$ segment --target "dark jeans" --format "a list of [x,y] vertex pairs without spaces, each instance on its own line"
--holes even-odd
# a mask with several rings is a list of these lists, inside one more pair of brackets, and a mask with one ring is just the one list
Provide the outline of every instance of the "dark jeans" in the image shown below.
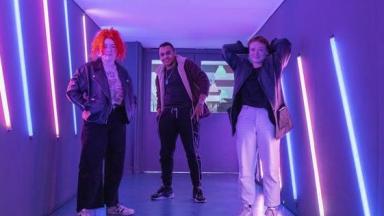
[[[118,196],[118,190],[123,172],[125,152],[126,126],[123,121],[124,107],[119,107],[121,108],[114,109],[110,115],[107,124],[103,125],[89,122],[84,122],[81,136],[82,148],[79,168],[77,200],[77,212],[84,208],[89,209],[104,207],[104,205],[110,206],[114,206],[119,203]],[[104,163],[104,174],[103,171],[103,161]]]
[[161,144],[160,156],[160,160],[162,172],[162,180],[164,186],[172,186],[173,156],[175,151],[177,136],[180,135],[186,155],[188,162],[192,183],[195,188],[201,186],[201,162],[197,151],[199,143],[199,122],[191,118],[192,112],[192,108],[166,108],[161,114],[158,121],[159,127],[159,132]]

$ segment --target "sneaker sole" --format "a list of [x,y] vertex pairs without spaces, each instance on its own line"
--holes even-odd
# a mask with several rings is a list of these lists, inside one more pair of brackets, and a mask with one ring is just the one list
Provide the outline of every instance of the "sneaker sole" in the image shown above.
[[172,193],[171,195],[167,197],[163,196],[156,198],[151,198],[152,201],[161,200],[169,199],[173,199],[174,198],[174,194]]
[[206,203],[208,201],[204,200],[202,201],[200,200],[194,199],[192,200],[196,203]]
[[[122,216],[122,214],[107,214],[107,216]],[[131,216],[135,214],[133,213],[126,216]]]

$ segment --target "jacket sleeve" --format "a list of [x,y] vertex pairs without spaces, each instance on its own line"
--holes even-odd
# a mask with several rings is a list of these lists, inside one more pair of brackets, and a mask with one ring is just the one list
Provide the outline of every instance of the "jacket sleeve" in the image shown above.
[[227,44],[223,45],[222,52],[223,57],[224,59],[232,69],[233,70],[235,71],[238,66],[241,62],[241,58],[237,55],[240,54],[246,54],[248,53],[248,49],[239,41],[236,42],[238,43],[231,44]]
[[155,85],[156,83],[156,91],[157,101],[157,105],[156,109],[157,111],[161,109],[161,105],[160,94],[160,85],[158,76],[156,76]]
[[203,71],[202,71],[200,67],[195,64],[195,63],[188,59],[187,59],[185,63],[185,70],[189,73],[192,80],[198,86],[200,91],[200,95],[202,94],[206,96],[208,95],[209,91],[210,83],[207,74]]
[[270,49],[272,61],[276,69],[281,72],[284,68],[290,57],[291,51],[291,44],[289,40],[284,38],[282,39],[276,39],[272,40],[270,47]]
[[87,92],[87,82],[88,84],[87,78],[86,71],[87,66],[84,66],[80,68],[76,70],[76,71],[73,75],[68,84],[66,94],[67,98],[73,103],[79,107],[83,110],[85,109],[86,98],[88,93]]

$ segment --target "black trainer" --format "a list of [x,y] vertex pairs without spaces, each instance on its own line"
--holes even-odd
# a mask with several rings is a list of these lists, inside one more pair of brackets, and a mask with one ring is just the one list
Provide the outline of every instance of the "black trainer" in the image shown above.
[[193,191],[193,198],[194,202],[199,203],[204,203],[206,202],[206,198],[205,198],[201,188],[199,186],[198,188],[194,188]]
[[174,194],[172,189],[171,187],[161,186],[159,190],[155,193],[152,195],[151,196],[151,200],[155,200],[170,199],[174,198]]

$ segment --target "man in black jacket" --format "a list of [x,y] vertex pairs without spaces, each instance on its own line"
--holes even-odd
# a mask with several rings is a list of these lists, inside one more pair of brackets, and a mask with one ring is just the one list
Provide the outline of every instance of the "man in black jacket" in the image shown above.
[[[270,46],[267,39],[261,36],[257,36],[250,39],[248,43],[248,49],[243,46],[241,42],[234,44],[223,45],[223,55],[225,60],[233,70],[235,77],[232,108],[229,111],[232,129],[233,134],[236,136],[236,141],[239,164],[239,179],[241,191],[241,198],[244,206],[240,216],[253,215],[256,194],[255,193],[255,172],[257,160],[257,152],[259,152],[261,161],[263,165],[264,174],[263,179],[266,210],[265,214],[269,216],[273,216],[277,215],[277,208],[280,204],[280,179],[279,175],[280,165],[280,150],[279,145],[281,137],[290,130],[292,126],[287,107],[285,104],[281,88],[281,74],[289,59],[291,46],[287,39],[273,40]],[[243,59],[237,54],[248,54],[248,59]]]
[[163,64],[156,70],[157,76],[156,80],[157,94],[157,106],[159,133],[161,143],[160,158],[163,184],[158,191],[151,196],[152,200],[166,199],[174,196],[172,188],[173,155],[175,150],[177,136],[180,135],[187,157],[193,188],[193,201],[200,203],[205,203],[206,199],[203,194],[201,187],[201,162],[198,154],[199,136],[199,119],[204,116],[208,115],[209,111],[204,103],[209,91],[209,81],[207,75],[194,63],[190,60],[176,54],[173,46],[170,42],[165,42],[159,46],[159,56]]

